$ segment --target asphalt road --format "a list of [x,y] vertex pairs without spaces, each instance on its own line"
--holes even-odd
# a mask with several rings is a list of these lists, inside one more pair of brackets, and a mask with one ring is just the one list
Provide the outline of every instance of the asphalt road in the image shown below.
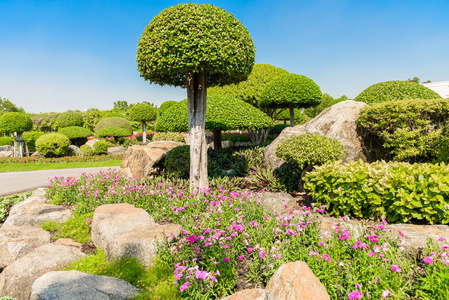
[[70,176],[76,176],[85,172],[90,173],[94,173],[103,170],[121,168],[119,167],[97,167],[95,168],[84,168],[68,169],[46,170],[35,171],[17,172],[0,173],[0,196],[6,196],[24,192],[34,190],[41,187],[46,187],[46,186],[51,178],[63,176],[65,177]]

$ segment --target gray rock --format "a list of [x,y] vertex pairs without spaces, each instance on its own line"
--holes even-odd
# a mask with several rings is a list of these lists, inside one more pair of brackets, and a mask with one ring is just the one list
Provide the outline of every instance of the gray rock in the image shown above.
[[357,135],[355,122],[358,118],[361,109],[368,104],[351,100],[347,100],[336,104],[322,111],[317,117],[305,124],[293,127],[286,127],[281,133],[264,151],[264,166],[269,166],[273,168],[277,168],[285,162],[283,159],[277,157],[275,153],[279,144],[283,141],[292,137],[308,133],[323,135],[333,138],[342,142],[346,150],[346,155],[342,162],[357,161],[360,159],[366,161],[366,157],[363,153],[361,146],[361,138]]
[[94,144],[98,141],[100,140],[95,138],[93,139],[88,141],[84,144],[91,146],[89,147],[93,147]]
[[79,259],[85,255],[78,248],[59,244],[51,243],[37,248],[4,269],[0,276],[0,297],[4,296],[8,296],[22,300],[28,299],[30,295],[32,285],[37,278],[51,271],[55,271],[67,266],[72,262]]
[[45,156],[39,153],[41,152],[38,151],[36,151],[32,153],[31,156],[31,157],[44,158],[45,158]]
[[0,228],[0,268],[4,268],[6,267],[27,254],[37,247],[50,243],[51,239],[50,233],[38,227],[22,226],[4,226]]
[[12,157],[13,155],[13,151],[1,151],[0,153],[0,157]]
[[290,194],[286,193],[279,193],[265,192],[261,194],[261,195],[264,206],[268,212],[274,215],[279,215],[279,214],[283,215],[288,214],[290,210],[295,210],[299,209],[299,206],[294,198]]
[[257,288],[252,288],[254,289],[250,289],[242,290],[230,296],[228,296],[222,299],[223,300],[267,300],[268,298],[267,292],[265,289]]
[[[223,149],[233,147],[233,145],[234,145],[232,141],[226,140],[221,142],[222,146]],[[214,142],[212,142],[208,144],[208,148],[213,149],[214,149]]]
[[68,155],[71,156],[80,156],[81,154],[79,147],[78,147],[74,145],[70,145],[68,148]]
[[234,142],[234,147],[245,147],[254,145],[251,143],[253,142],[236,142],[235,144]]
[[135,296],[139,293],[138,289],[127,282],[117,278],[97,275],[92,275],[73,270],[71,271],[55,271],[47,273],[37,279],[33,284],[30,300],[52,300],[56,299],[75,300],[88,300],[92,299],[101,300],[115,299],[118,300],[122,299],[125,300]]
[[118,146],[116,147],[109,147],[107,150],[107,154],[111,155],[124,154],[125,154],[126,150],[123,146]]
[[2,145],[4,146],[0,146],[0,152],[7,151],[13,151],[13,146],[9,145]]
[[149,178],[160,173],[163,168],[162,164],[167,153],[174,148],[185,144],[171,141],[156,141],[144,146],[135,145],[128,148],[122,161],[121,168],[128,176],[141,179],[145,178]]

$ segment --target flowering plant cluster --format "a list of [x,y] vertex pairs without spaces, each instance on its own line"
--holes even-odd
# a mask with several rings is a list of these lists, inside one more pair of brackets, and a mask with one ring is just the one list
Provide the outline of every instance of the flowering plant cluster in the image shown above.
[[29,157],[0,157],[0,164],[4,164],[13,163],[17,164],[32,163],[55,163],[78,162],[94,162],[98,161],[119,160],[123,160],[123,154],[115,154],[114,155],[110,155],[78,156],[69,156],[49,158]]

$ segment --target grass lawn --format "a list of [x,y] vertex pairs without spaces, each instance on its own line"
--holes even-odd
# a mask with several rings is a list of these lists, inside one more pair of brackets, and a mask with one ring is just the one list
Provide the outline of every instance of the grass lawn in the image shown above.
[[42,162],[21,164],[15,163],[8,163],[0,164],[0,172],[14,172],[27,171],[44,170],[57,169],[80,168],[99,167],[103,167],[120,166],[122,161],[123,160],[109,160],[107,161],[81,162],[70,162],[52,163],[48,163]]

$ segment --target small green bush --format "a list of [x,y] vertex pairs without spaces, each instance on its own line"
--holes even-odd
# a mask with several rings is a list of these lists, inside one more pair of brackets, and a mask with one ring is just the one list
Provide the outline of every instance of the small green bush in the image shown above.
[[169,110],[171,106],[177,104],[178,102],[170,100],[168,101],[166,101],[160,105],[159,109],[158,107],[158,112],[159,116],[161,116],[165,113],[164,112]]
[[0,137],[0,146],[8,145],[12,145],[13,143],[13,139],[9,137]]
[[107,154],[107,151],[108,145],[106,141],[101,140],[94,143],[93,147],[93,151],[95,155],[98,155]]
[[132,133],[132,124],[125,119],[120,117],[109,117],[111,118],[106,118],[102,119],[96,124],[95,129],[95,133],[105,128],[112,127],[119,127],[124,129]]
[[319,166],[305,176],[304,188],[313,196],[313,200],[319,205],[325,205],[331,210],[333,215],[342,216],[354,216],[367,219],[372,218],[386,217],[388,222],[406,223],[412,219],[419,220],[424,220],[431,224],[449,224],[449,166],[444,164],[412,164],[401,162],[387,162],[381,161],[370,164],[360,161],[346,164],[339,162],[334,162]]
[[72,139],[85,138],[90,137],[94,135],[93,132],[86,128],[77,126],[68,126],[70,127],[65,127],[58,130],[58,134],[59,133],[66,135],[71,141]]
[[46,134],[45,132],[35,131],[28,131],[30,132],[25,132],[23,135],[24,140],[28,141],[27,142],[28,147],[29,151],[33,152],[37,150],[36,149],[35,143],[38,138]]
[[290,125],[286,124],[278,124],[276,125],[275,125],[270,129],[269,134],[280,134],[284,128],[285,129],[286,127],[290,127]]
[[126,129],[118,127],[106,127],[108,128],[104,128],[96,132],[95,136],[100,138],[109,137],[114,137],[114,138],[130,136],[132,135],[132,131],[129,131]]
[[67,127],[76,126],[82,127],[84,123],[83,118],[79,113],[71,111],[66,111],[68,112],[61,113],[58,117],[56,121],[56,124],[58,128],[63,128]]
[[308,133],[306,133],[283,141],[280,143],[276,151],[277,156],[284,159],[288,162],[294,162],[301,168],[305,168],[308,166],[312,166],[321,165],[327,162],[334,161],[341,159],[345,156],[345,149],[341,142],[331,138],[324,136]]
[[166,176],[188,179],[190,172],[190,146],[186,145],[182,145],[184,146],[179,146],[174,148],[168,152],[165,158],[164,164]]
[[36,141],[36,150],[41,154],[47,157],[55,157],[66,156],[68,149],[69,144],[70,146],[70,141],[65,135],[57,133],[49,133],[51,134],[46,134],[40,137]]
[[180,142],[184,143],[185,141],[183,134],[178,132],[155,132],[153,136],[152,141],[171,141]]
[[91,146],[85,144],[80,147],[80,151],[82,156],[90,156],[94,154],[93,150]]
[[437,93],[426,87],[418,83],[406,81],[388,81],[375,84],[369,87],[360,93],[354,100],[357,101],[364,102],[369,104],[395,100],[416,99],[438,99],[442,97]]
[[30,118],[28,114],[20,112],[9,112],[0,116],[0,132],[12,133],[16,132],[19,133],[27,131],[31,129],[33,125],[32,119]]
[[69,238],[75,241],[83,244],[87,244],[90,239],[90,227],[93,216],[93,213],[89,213],[87,214],[80,214],[82,215],[73,214],[66,222],[60,223],[52,220],[41,223],[41,227],[43,230],[50,231],[54,232],[53,241],[62,238]]

